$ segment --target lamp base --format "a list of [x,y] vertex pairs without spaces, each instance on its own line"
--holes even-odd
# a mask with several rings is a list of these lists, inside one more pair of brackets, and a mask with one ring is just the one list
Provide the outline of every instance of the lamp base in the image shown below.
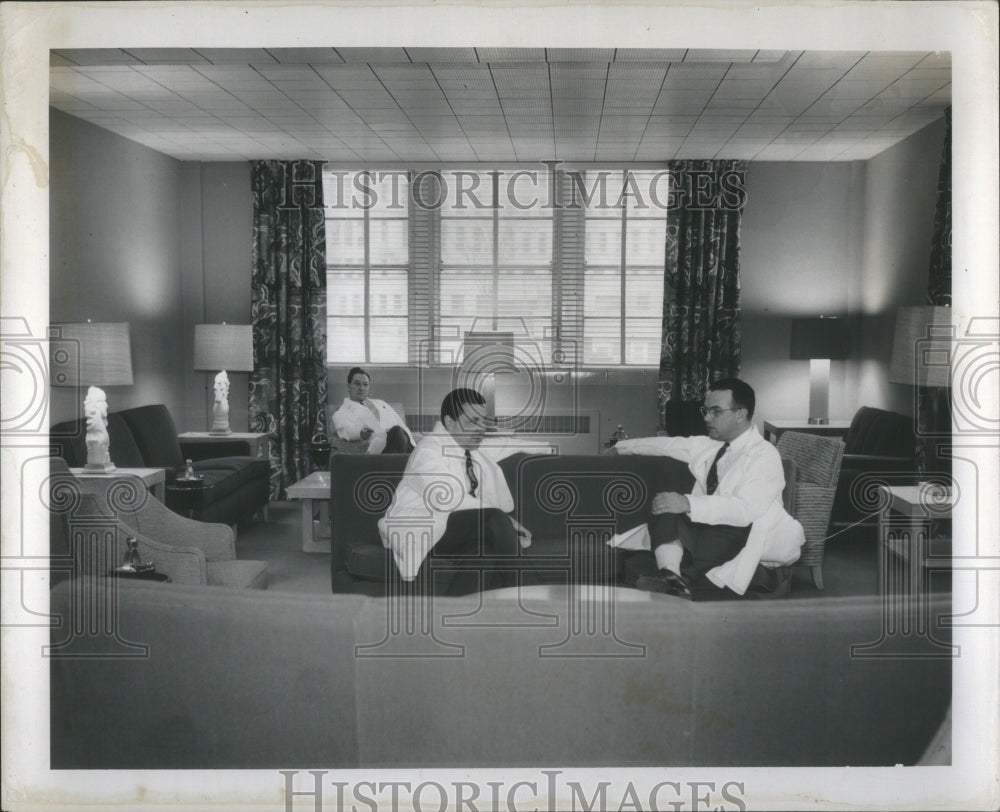
[[118,469],[115,464],[111,462],[101,463],[90,463],[88,462],[83,469],[86,473],[91,473],[95,472],[100,473],[109,473]]
[[217,428],[213,426],[208,432],[209,435],[218,436],[223,436],[233,434],[231,429],[228,425],[223,428]]
[[813,425],[825,425],[829,424],[829,418],[825,417],[810,417],[808,420],[808,424]]

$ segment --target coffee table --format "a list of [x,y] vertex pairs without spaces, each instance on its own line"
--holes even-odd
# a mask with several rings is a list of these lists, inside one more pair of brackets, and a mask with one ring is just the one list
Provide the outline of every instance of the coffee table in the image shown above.
[[302,550],[307,553],[331,553],[331,547],[329,519],[330,471],[317,471],[288,487],[286,491],[288,499],[301,500],[302,506]]

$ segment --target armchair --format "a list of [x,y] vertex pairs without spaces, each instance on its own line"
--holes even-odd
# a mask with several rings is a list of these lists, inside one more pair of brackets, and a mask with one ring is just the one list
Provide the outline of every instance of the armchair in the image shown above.
[[822,565],[834,498],[844,450],[844,442],[838,438],[825,437],[790,431],[782,434],[777,443],[777,448],[783,459],[791,459],[795,464],[795,479],[791,494],[790,514],[801,523],[805,532],[805,540],[799,560],[794,566],[810,566],[813,580],[818,589],[823,589]]
[[844,455],[833,507],[832,520],[834,524],[845,525],[858,522],[879,509],[880,501],[875,485],[881,482],[908,484],[916,481],[915,438],[913,419],[895,412],[864,406],[859,409],[852,420],[845,442]]
[[[69,552],[84,574],[101,575],[123,560],[126,537],[136,537],[141,559],[155,561],[157,570],[169,576],[173,582],[196,585],[267,589],[267,562],[236,559],[234,534],[230,526],[196,521],[176,514],[150,495],[139,477],[124,476],[80,479],[72,475],[66,462],[55,457],[52,463],[52,488],[63,490],[60,498],[52,497],[52,505],[71,505],[70,510],[63,517]],[[99,551],[92,549],[95,528],[101,533],[110,533],[111,550]]]

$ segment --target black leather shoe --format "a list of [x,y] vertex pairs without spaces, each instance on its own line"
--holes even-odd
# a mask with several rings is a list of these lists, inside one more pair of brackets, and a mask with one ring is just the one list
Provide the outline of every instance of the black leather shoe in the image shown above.
[[668,570],[662,570],[655,575],[640,575],[636,581],[636,589],[671,595],[685,599],[692,600],[692,595],[687,583],[683,577]]

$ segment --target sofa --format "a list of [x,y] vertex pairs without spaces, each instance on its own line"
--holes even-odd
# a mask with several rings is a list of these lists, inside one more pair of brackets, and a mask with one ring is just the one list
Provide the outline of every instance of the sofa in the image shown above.
[[855,413],[844,441],[845,447],[832,510],[832,523],[842,526],[867,519],[871,523],[875,522],[873,515],[880,509],[882,501],[877,490],[878,483],[899,484],[911,484],[917,480],[915,453],[915,431],[913,418],[894,412],[864,405]]
[[[197,520],[235,525],[259,512],[266,515],[270,492],[269,461],[252,456],[250,445],[245,441],[220,437],[218,442],[184,444],[179,440],[174,422],[166,406],[157,403],[108,414],[111,460],[119,467],[151,467],[167,469],[166,503],[168,507]],[[56,455],[65,459],[71,467],[83,467],[87,460],[85,420],[80,419],[53,425],[49,432]],[[203,479],[203,486],[196,491],[177,489],[173,483],[179,474],[183,475],[186,459],[191,459],[195,474]]]
[[[499,462],[515,502],[514,518],[533,533],[532,545],[522,550],[515,567],[538,582],[615,578],[608,568],[621,565],[604,544],[610,535],[648,521],[653,494],[663,490],[689,493],[695,482],[685,463],[666,457],[638,456],[550,455],[515,453]],[[382,543],[377,523],[387,510],[409,456],[334,454],[330,458],[331,487],[330,508],[331,550],[331,583],[333,591],[379,595],[398,577],[394,560]],[[462,566],[461,562],[443,558],[433,560],[433,566],[448,569]]]
[[[120,583],[116,595],[118,634],[86,638],[89,657],[57,656],[93,583],[84,579],[59,585],[51,594],[52,636],[55,656],[49,657],[51,704],[51,769],[292,769],[561,766],[884,766],[915,764],[934,737],[952,698],[952,658],[920,656],[928,642],[919,634],[898,635],[862,655],[851,647],[882,640],[885,603],[877,598],[815,598],[791,602],[695,603],[633,590],[609,589],[582,596],[567,586],[546,585],[407,604],[357,595],[304,595],[164,584]],[[936,620],[949,609],[947,595],[934,595],[927,604],[928,627],[945,644],[950,630]],[[142,647],[142,656],[119,656],[124,641]],[[407,605],[427,624],[407,624]]]

